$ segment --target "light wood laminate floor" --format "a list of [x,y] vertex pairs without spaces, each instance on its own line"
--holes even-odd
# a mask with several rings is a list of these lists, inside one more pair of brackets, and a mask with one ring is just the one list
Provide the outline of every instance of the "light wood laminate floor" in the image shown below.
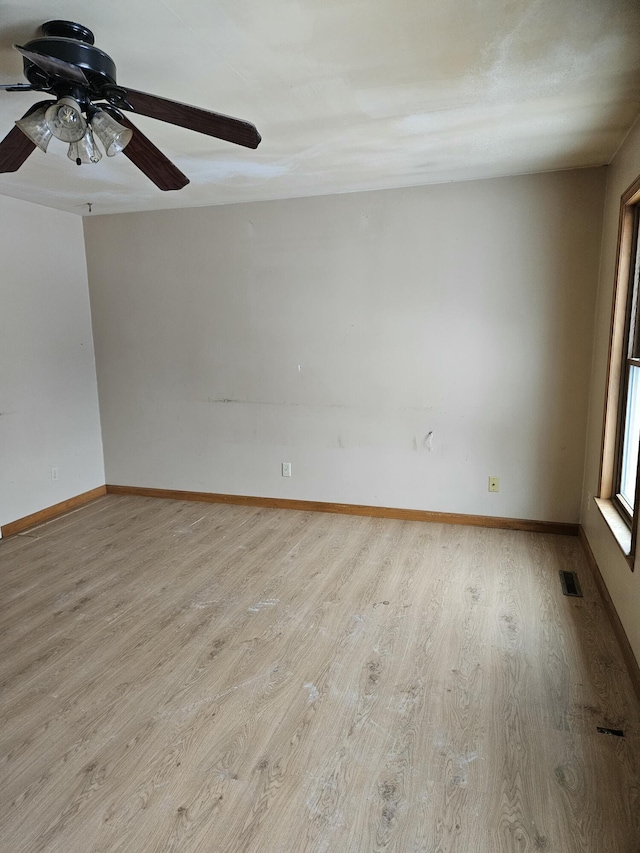
[[[0,543],[0,849],[5,853],[161,853],[368,853],[373,850],[400,853],[637,853],[640,849],[640,719],[628,675],[576,538],[551,535],[141,498],[107,496],[63,518]],[[557,575],[560,568],[578,571],[585,599],[564,598]],[[624,729],[624,739],[596,733],[598,725]]]

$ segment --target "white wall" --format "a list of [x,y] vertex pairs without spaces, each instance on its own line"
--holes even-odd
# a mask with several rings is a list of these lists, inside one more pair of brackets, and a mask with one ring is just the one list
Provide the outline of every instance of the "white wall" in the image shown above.
[[582,523],[608,589],[636,656],[640,662],[640,570],[637,563],[633,574],[593,500],[593,496],[598,494],[601,446],[611,315],[614,284],[620,199],[625,190],[640,174],[640,122],[637,122],[608,170],[602,251],[602,260],[594,336],[594,353],[589,420],[582,513]]
[[[0,526],[105,483],[82,223],[80,217],[0,196],[0,254],[1,264],[0,287]],[[51,481],[50,467],[58,467],[59,480]]]
[[[108,483],[355,503],[577,522],[582,482],[592,326],[600,243],[605,170],[599,169],[359,194],[208,208],[85,218],[85,229],[107,478]],[[488,475],[501,477],[501,493],[488,494]],[[280,461],[293,462],[292,480],[280,476]]]

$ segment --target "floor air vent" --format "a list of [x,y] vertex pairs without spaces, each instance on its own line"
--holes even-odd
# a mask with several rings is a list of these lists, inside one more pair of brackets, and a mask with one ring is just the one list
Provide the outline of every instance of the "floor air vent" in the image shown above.
[[563,594],[568,596],[583,597],[578,578],[575,572],[567,571],[559,571]]

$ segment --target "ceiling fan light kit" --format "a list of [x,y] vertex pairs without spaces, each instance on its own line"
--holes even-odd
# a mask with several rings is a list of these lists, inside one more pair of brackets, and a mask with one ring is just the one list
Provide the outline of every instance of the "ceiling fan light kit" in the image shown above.
[[62,97],[45,111],[45,119],[49,126],[53,135],[58,139],[64,142],[75,143],[84,137],[88,125],[82,115],[80,104],[71,97]]
[[77,164],[80,165],[88,163],[96,163],[101,160],[102,155],[98,147],[96,146],[91,126],[88,126],[84,136],[79,141],[70,143],[67,156]]
[[53,134],[50,126],[46,119],[46,113],[49,107],[45,105],[40,107],[33,113],[28,113],[21,119],[15,122],[18,128],[39,148],[46,153],[48,146]]
[[52,136],[69,144],[68,157],[78,165],[100,162],[102,155],[94,138],[100,141],[108,158],[122,152],[162,190],[179,190],[190,182],[188,178],[140,131],[123,115],[123,111],[147,116],[236,144],[255,149],[262,139],[252,123],[117,85],[115,63],[107,54],[95,47],[93,32],[74,22],[55,20],[42,25],[42,35],[23,46],[14,45],[23,57],[26,84],[8,84],[0,87],[7,91],[39,91],[56,96],[54,101],[49,100],[33,105],[0,143],[0,173],[16,171],[37,147],[46,153]]
[[91,119],[91,126],[94,132],[104,147],[107,156],[112,157],[123,151],[126,146],[131,140],[133,135],[133,131],[125,127],[118,122],[104,110],[99,108],[94,110]]

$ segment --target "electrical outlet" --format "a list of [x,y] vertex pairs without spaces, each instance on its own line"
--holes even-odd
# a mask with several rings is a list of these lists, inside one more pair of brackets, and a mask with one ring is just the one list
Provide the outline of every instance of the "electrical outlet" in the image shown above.
[[499,478],[494,476],[489,476],[489,486],[488,488],[489,492],[499,492]]
[[50,470],[50,476],[52,481],[56,481],[60,478],[59,477],[58,467],[51,467]]
[[292,467],[290,462],[282,462],[282,476],[285,477],[291,477],[292,475]]

